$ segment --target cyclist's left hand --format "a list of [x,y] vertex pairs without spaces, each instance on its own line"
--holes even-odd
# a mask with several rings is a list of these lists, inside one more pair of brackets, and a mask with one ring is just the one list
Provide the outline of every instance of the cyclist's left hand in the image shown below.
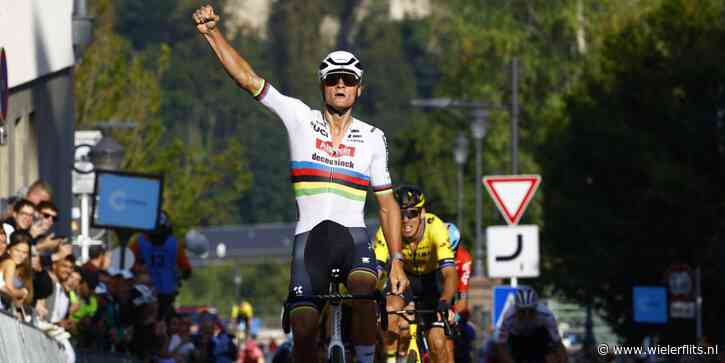
[[391,266],[391,270],[389,275],[389,279],[391,286],[391,292],[395,295],[402,295],[409,285],[409,281],[403,269],[403,263],[399,260],[394,260]]

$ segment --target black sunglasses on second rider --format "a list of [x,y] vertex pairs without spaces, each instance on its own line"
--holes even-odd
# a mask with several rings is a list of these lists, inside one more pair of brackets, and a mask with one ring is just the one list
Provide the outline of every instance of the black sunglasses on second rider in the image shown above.
[[342,78],[344,85],[350,87],[357,86],[359,83],[359,79],[355,75],[348,73],[332,73],[334,74],[329,74],[325,76],[324,80],[324,84],[329,87],[336,86],[338,83],[340,78]]
[[401,211],[401,215],[403,218],[412,219],[417,218],[421,214],[421,210],[416,208],[412,209],[402,209]]

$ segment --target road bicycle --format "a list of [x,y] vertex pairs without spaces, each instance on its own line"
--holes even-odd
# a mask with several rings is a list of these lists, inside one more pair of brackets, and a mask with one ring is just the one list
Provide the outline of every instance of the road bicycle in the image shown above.
[[[346,292],[341,292],[340,286],[342,282],[341,269],[333,266],[330,271],[330,280],[328,294],[313,295],[312,298],[325,302],[325,306],[320,316],[320,332],[324,346],[325,357],[323,361],[330,363],[353,363],[349,329],[349,318],[351,314],[351,309],[345,302],[358,301],[375,301],[380,313],[380,322],[382,330],[387,330],[387,317],[384,313],[386,309],[384,294],[378,291],[372,294],[350,294]],[[283,330],[288,334],[290,330],[286,307],[283,318]]]
[[[388,311],[386,309],[386,314],[396,314],[409,323],[412,339],[408,351],[406,361],[408,363],[430,363],[430,351],[428,341],[424,329],[419,328],[425,325],[425,317],[432,315],[435,316],[439,313],[434,309],[421,309],[413,307],[414,308],[405,308],[400,310]],[[448,321],[448,312],[444,312],[442,318],[444,333],[447,337],[454,337],[456,331],[452,329]],[[412,300],[415,304],[419,304],[423,301],[422,298],[414,296]]]

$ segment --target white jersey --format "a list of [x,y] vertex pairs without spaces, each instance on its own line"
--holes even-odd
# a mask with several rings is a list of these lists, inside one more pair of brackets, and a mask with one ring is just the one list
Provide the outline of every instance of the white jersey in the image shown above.
[[298,221],[295,234],[307,232],[323,220],[331,220],[347,227],[364,227],[364,208],[367,192],[371,187],[377,193],[391,193],[392,189],[388,168],[387,144],[382,130],[354,118],[348,128],[347,133],[337,147],[333,146],[330,129],[321,111],[311,109],[300,100],[283,95],[265,81],[263,88],[257,99],[281,118],[288,132],[291,157],[291,179],[298,207]]
[[539,328],[544,327],[549,334],[553,342],[560,342],[561,338],[559,334],[556,319],[554,315],[546,305],[539,303],[536,308],[536,312],[533,319],[524,321],[516,318],[515,307],[512,305],[505,311],[502,318],[502,322],[495,332],[494,337],[496,343],[503,344],[507,343],[509,336],[528,336],[532,334]]

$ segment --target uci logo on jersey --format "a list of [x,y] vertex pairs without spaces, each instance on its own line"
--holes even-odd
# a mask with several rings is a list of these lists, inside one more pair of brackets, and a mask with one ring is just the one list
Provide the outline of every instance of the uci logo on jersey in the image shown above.
[[314,122],[311,121],[310,124],[314,131],[320,134],[325,137],[329,137],[329,135],[324,127],[319,125]]

